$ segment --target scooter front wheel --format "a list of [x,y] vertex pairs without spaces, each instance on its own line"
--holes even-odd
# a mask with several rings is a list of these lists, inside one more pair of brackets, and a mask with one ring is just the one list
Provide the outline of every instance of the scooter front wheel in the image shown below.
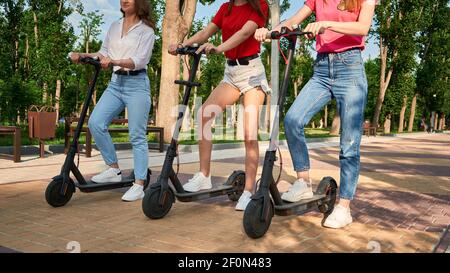
[[69,180],[71,181],[67,184],[67,188],[64,191],[64,195],[61,194],[61,190],[63,185],[63,180],[62,176],[57,178],[53,179],[46,188],[45,197],[48,204],[54,207],[61,207],[67,204],[70,200],[72,196],[75,191],[75,187],[74,183],[72,179]]
[[144,213],[148,218],[153,219],[160,219],[164,217],[170,210],[174,201],[174,194],[170,189],[165,192],[163,197],[162,204],[160,204],[160,197],[161,187],[152,187],[145,191],[145,195],[142,201],[142,209]]
[[147,174],[146,181],[144,181],[144,192],[147,189],[150,183],[150,181],[152,173],[151,169],[148,169]]
[[259,199],[257,200],[251,200],[247,206],[244,213],[243,221],[244,229],[247,235],[251,238],[256,239],[261,237],[265,235],[270,226],[273,215],[274,215],[273,210],[273,206],[270,201],[265,215],[262,218],[261,216],[263,213],[264,208],[264,204],[263,200]]

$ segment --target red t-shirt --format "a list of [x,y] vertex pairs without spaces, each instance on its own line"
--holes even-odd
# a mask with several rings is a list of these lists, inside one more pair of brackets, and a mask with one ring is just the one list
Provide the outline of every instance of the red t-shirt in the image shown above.
[[[238,6],[233,6],[230,14],[228,14],[228,8],[230,4],[229,2],[223,4],[213,19],[212,22],[222,30],[222,38],[223,42],[227,41],[231,37],[237,32],[249,21],[255,22],[259,28],[265,27],[266,19],[260,16],[257,11],[254,10],[249,3]],[[249,38],[236,47],[230,50],[225,52],[225,56],[229,59],[237,59],[250,56],[259,53],[261,45],[254,37],[252,34]],[[260,0],[262,12],[267,18],[269,10],[269,7],[265,0]]]

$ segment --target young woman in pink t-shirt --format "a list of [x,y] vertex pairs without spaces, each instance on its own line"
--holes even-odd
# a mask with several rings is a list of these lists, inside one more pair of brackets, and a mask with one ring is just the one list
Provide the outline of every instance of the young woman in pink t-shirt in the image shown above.
[[[313,116],[325,106],[334,97],[336,101],[341,121],[340,149],[340,200],[338,204],[324,222],[324,226],[332,228],[341,228],[351,223],[350,202],[354,197],[358,181],[360,166],[360,146],[362,126],[364,119],[364,110],[367,99],[367,81],[361,53],[365,46],[364,39],[367,35],[371,25],[375,7],[375,0],[307,0],[304,6],[292,17],[272,30],[277,32],[284,26],[289,28],[293,25],[298,25],[314,12],[316,16],[316,22],[309,24],[303,31],[312,33],[308,38],[316,38],[317,57],[314,63],[314,75],[302,90],[285,117],[285,131],[293,163],[298,179],[289,190],[282,195],[283,201],[296,202],[312,196],[312,189],[307,182],[311,182],[309,174],[310,164],[304,134],[304,128]],[[262,28],[256,31],[255,38],[261,42],[265,40],[269,30]]]

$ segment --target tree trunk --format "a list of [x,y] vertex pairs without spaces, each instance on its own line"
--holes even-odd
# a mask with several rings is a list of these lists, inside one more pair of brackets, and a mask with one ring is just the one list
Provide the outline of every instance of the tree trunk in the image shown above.
[[298,95],[298,89],[299,83],[298,85],[298,80],[299,79],[295,80],[293,84],[294,92],[294,97],[296,98]]
[[401,133],[403,132],[404,128],[404,120],[407,104],[407,96],[404,96],[403,101],[402,107],[400,112],[399,123],[399,127],[398,132]]
[[14,61],[15,59],[14,64],[14,69],[15,73],[18,73],[19,63],[19,42],[17,39],[15,42],[15,50]]
[[236,140],[244,140],[244,111],[243,102],[243,98],[242,95],[237,106],[237,115],[236,134]]
[[389,113],[386,117],[384,124],[384,134],[390,134],[391,130],[391,116]]
[[[272,105],[274,110],[278,106],[279,88],[279,61],[280,57],[278,47],[278,40],[272,40],[271,45],[271,87],[272,91],[271,96],[271,107]],[[270,11],[271,25],[274,26],[278,25],[280,21],[280,7],[279,0],[271,0]],[[275,122],[274,117],[276,112],[271,109],[270,114],[269,124],[268,128],[272,127],[272,124],[270,124],[270,121]]]
[[411,104],[411,109],[409,121],[408,128],[408,132],[412,132],[413,131],[413,127],[415,119],[415,113],[417,101],[417,98],[418,94],[416,93],[413,98]]
[[340,118],[339,113],[340,112],[336,111],[334,116],[330,133],[330,135],[334,136],[339,135],[340,131]]
[[328,128],[328,105],[326,105],[324,109],[324,128]]
[[64,0],[60,0],[58,8],[58,16],[60,14],[62,9]]
[[25,44],[25,56],[24,65],[24,69],[26,72],[27,75],[29,71],[29,42],[28,35],[26,35]]
[[182,125],[182,131],[189,131],[191,127],[190,123],[191,111],[191,110],[189,106],[190,105],[186,106],[186,110]]
[[33,11],[34,27],[35,43],[36,49],[36,53],[37,55],[39,44],[39,36],[38,25],[38,21],[37,16],[35,11]]
[[435,130],[436,128],[434,126],[435,114],[436,114],[433,110],[430,117],[430,123],[429,123],[431,128],[430,129],[431,132]]
[[439,114],[436,112],[435,111],[434,120],[434,127],[433,125],[434,130],[438,130],[438,118]]
[[45,105],[47,101],[47,96],[48,84],[46,83],[43,84],[43,89],[42,100]]
[[61,85],[61,80],[57,80],[56,85],[55,100],[55,104],[56,120],[56,124],[58,124],[59,117],[60,103]]
[[271,96],[270,94],[266,96],[266,108],[265,115],[264,120],[265,118],[265,131],[270,132],[270,120],[272,108],[271,107]]
[[165,128],[164,139],[168,143],[172,137],[172,128],[176,121],[177,117],[172,114],[174,109],[178,104],[178,94],[179,87],[174,82],[177,78],[179,74],[180,61],[179,57],[170,55],[166,50],[170,44],[176,44],[183,41],[184,38],[188,33],[195,15],[197,0],[185,0],[183,1],[166,1],[162,30],[163,35],[162,39],[163,41],[161,81],[159,97],[158,114],[157,120],[158,126]]
[[[381,61],[380,68],[380,87],[375,109],[373,120],[373,125],[378,127],[379,118],[384,100],[386,91],[389,85],[393,71],[393,66],[391,65],[390,69],[386,72],[387,68],[388,54],[388,47],[383,42],[384,38],[382,37],[380,32],[380,63]],[[393,53],[393,58],[397,57],[397,52],[395,49]],[[387,24],[389,27],[391,19],[389,17]]]
[[445,114],[443,113],[442,112],[441,119],[439,127],[439,130],[443,130],[447,129],[445,127],[446,122],[445,118]]

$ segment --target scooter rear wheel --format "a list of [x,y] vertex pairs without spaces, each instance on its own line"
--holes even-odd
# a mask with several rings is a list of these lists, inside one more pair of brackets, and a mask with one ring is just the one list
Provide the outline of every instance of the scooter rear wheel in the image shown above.
[[161,188],[159,187],[152,187],[145,191],[145,195],[142,202],[142,209],[144,213],[148,218],[153,219],[160,219],[164,217],[170,210],[174,201],[174,195],[171,190],[167,190],[163,199],[163,203],[161,206],[159,203]]
[[226,183],[228,185],[232,185],[234,189],[234,192],[228,194],[228,196],[229,200],[234,201],[238,201],[244,190],[245,186],[245,179],[246,181],[245,172],[243,171],[234,171],[229,177]]
[[67,204],[70,200],[72,196],[75,191],[75,186],[73,181],[71,178],[66,190],[65,191],[64,195],[61,195],[61,190],[63,183],[63,179],[64,178],[60,177],[52,180],[46,188],[45,197],[48,204],[54,207],[61,207]]
[[261,219],[261,215],[263,211],[264,205],[263,200],[251,200],[247,206],[244,213],[243,221],[244,229],[247,235],[251,238],[256,239],[264,236],[270,226],[273,215],[274,215],[273,210],[273,206],[271,202],[270,203],[267,213],[264,218],[264,220]]
[[331,177],[324,177],[320,183],[319,184],[317,190],[317,194],[324,194],[326,195],[325,200],[318,203],[318,207],[319,211],[325,214],[326,214],[330,213],[333,209],[336,201],[337,189],[337,184],[335,180]]

